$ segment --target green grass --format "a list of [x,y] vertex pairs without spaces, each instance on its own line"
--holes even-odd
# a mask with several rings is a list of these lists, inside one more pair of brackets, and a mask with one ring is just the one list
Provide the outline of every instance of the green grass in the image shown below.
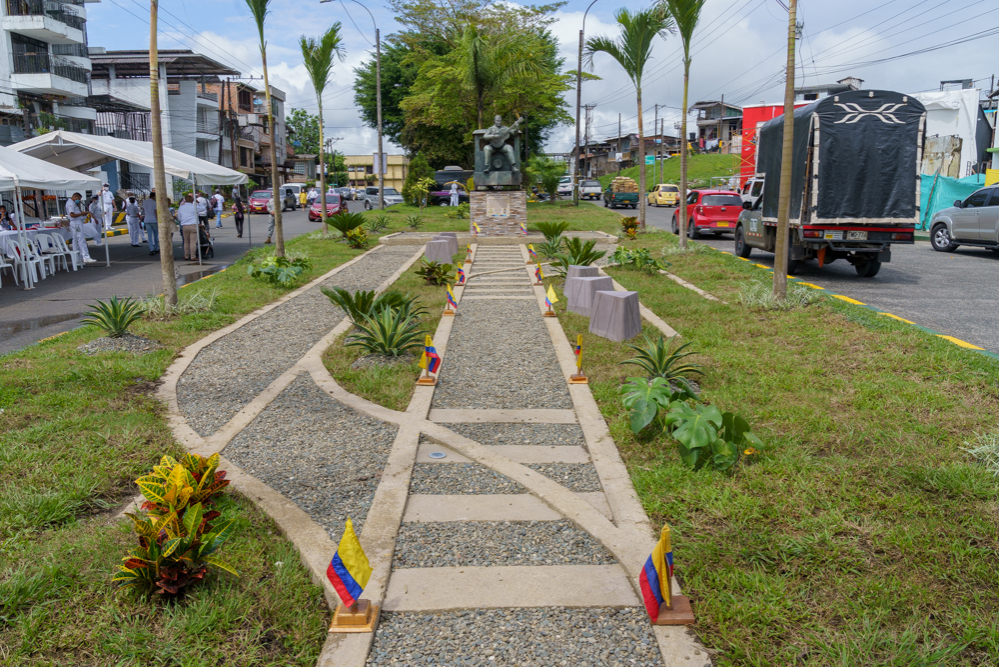
[[[570,231],[617,231],[618,219],[600,208],[583,202],[577,207],[569,201],[527,203],[528,231],[537,231],[533,226],[535,222],[543,220],[565,220],[570,222]],[[459,220],[445,217],[451,207],[427,206],[421,212],[416,205],[400,204],[386,209],[384,213],[391,227],[379,233],[385,235],[398,232],[417,233],[452,231],[468,233],[470,225],[469,219]],[[418,230],[414,230],[407,226],[405,218],[411,215],[418,215],[425,220]],[[379,210],[364,212],[365,216],[374,217],[379,216]]]
[[[181,348],[288,292],[246,276],[246,262],[267,252],[257,249],[227,270],[181,289],[181,295],[218,290],[212,310],[156,321],[143,319],[131,328],[132,332],[159,341],[165,348],[142,356],[111,352],[88,358],[75,348],[101,335],[94,327],[76,329],[0,359],[0,665],[313,665],[323,644],[328,613],[320,587],[313,585],[294,550],[262,512],[234,492],[219,505],[225,517],[237,519],[239,529],[219,554],[240,569],[240,579],[214,572],[178,603],[140,599],[129,593],[115,593],[109,580],[133,539],[130,526],[110,520],[137,489],[132,482],[166,454],[178,456],[184,451],[172,438],[160,404],[151,397],[155,384]],[[301,285],[361,252],[311,235],[288,242],[288,250],[308,254],[315,265],[297,284]]]
[[[669,280],[622,268],[609,271],[625,288],[638,290],[644,303],[689,340],[706,375],[699,379],[706,401],[744,415],[767,446],[762,456],[729,476],[708,471],[693,472],[682,465],[671,438],[648,430],[633,436],[617,391],[626,375],[636,375],[636,368],[615,365],[632,354],[623,346],[584,336],[584,369],[644,505],[655,523],[671,524],[677,572],[698,616],[697,632],[722,665],[994,665],[999,649],[996,571],[999,560],[999,486],[987,468],[961,449],[977,433],[994,431],[999,405],[999,363],[868,310],[829,298],[816,305],[784,312],[750,310],[737,302],[740,285],[771,276],[748,263],[715,251],[671,256],[671,271],[733,305],[708,301]],[[656,250],[676,240],[671,234],[648,234],[633,243]],[[568,335],[584,330],[585,321],[572,315],[560,317]]]
[[[703,155],[689,155],[688,160],[688,187],[702,187],[708,185],[711,177],[726,177],[739,174],[741,156],[734,154],[730,155],[716,154],[705,154]],[[645,166],[647,179],[647,186],[650,190],[656,183],[668,183],[679,184],[680,178],[680,157],[676,156],[667,160],[663,163],[662,176],[659,176],[659,167],[657,166],[654,173],[652,165]],[[629,177],[638,182],[639,178],[639,165],[621,170],[620,175]],[[603,187],[607,187],[611,180],[619,174],[615,172],[599,178]]]

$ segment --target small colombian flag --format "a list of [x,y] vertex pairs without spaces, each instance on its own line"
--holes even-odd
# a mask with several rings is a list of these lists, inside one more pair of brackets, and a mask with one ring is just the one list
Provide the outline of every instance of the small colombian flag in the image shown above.
[[474,222],[472,223],[475,230],[476,234],[481,233],[481,230],[478,224]]
[[652,553],[646,562],[640,575],[640,585],[645,606],[652,622],[657,621],[661,606],[671,607],[671,582],[673,574],[673,558],[670,539],[670,529],[668,525],[664,525],[661,536]]
[[346,527],[338,547],[327,569],[327,576],[344,605],[350,607],[358,600],[370,578],[372,569],[353,528],[351,520],[347,518]]
[[520,224],[520,228],[523,234],[527,235],[528,233],[527,228],[525,223],[521,222]]
[[547,290],[546,297],[546,305],[549,311],[551,311],[554,303],[559,300],[551,285],[549,285]]
[[536,265],[536,270],[535,274],[537,279],[539,283],[544,280],[544,275],[542,271],[540,263]]
[[537,259],[537,255],[535,249],[533,248],[533,244],[529,244],[528,243],[527,248],[529,252],[529,255],[532,260],[536,260]]
[[430,373],[435,373],[439,367],[441,361],[439,356],[436,352],[431,336],[427,335],[425,339],[425,344],[424,351],[419,362],[419,366]]
[[457,305],[451,286],[447,284],[446,288],[447,294],[447,300],[448,304],[452,306],[456,311]]
[[581,368],[582,337],[582,334],[578,334],[576,344],[574,348],[574,353],[576,356],[576,362],[577,368]]
[[464,284],[465,280],[465,274],[462,268],[458,268],[456,275],[456,281],[459,286]]

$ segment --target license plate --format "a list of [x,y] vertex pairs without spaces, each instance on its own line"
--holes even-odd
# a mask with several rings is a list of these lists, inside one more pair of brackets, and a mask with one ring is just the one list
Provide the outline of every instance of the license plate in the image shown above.
[[730,223],[728,222],[717,222],[716,225],[718,227],[730,227]]
[[868,235],[866,231],[847,231],[847,240],[867,240]]
[[829,240],[842,240],[842,231],[825,231],[824,235],[824,239]]

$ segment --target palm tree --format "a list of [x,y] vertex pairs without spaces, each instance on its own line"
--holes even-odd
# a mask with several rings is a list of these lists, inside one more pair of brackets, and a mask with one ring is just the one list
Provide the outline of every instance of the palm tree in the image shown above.
[[686,235],[688,218],[686,201],[687,191],[687,173],[688,151],[687,126],[689,73],[691,60],[690,51],[690,42],[698,23],[705,0],[660,0],[660,11],[671,17],[677,27],[683,48],[684,77],[681,124],[680,206],[679,211],[680,248],[686,248],[687,244]]
[[318,42],[312,38],[301,37],[300,42],[304,65],[310,77],[317,97],[319,121],[319,160],[321,169],[320,178],[321,215],[325,235],[326,228],[325,221],[327,208],[326,193],[326,167],[324,151],[324,125],[322,99],[325,88],[330,81],[334,55],[342,62],[345,56],[345,50],[342,45],[341,22],[336,22],[322,35]]
[[269,10],[270,0],[245,0],[256,22],[259,35],[268,119],[268,127],[271,133],[270,146],[272,193],[274,205],[275,225],[275,255],[282,258],[285,254],[282,221],[282,211],[278,173],[276,149],[276,130],[269,82],[266,52],[266,42],[264,34],[264,23]]
[[168,309],[177,304],[177,290],[174,263],[172,239],[172,219],[169,213],[164,164],[160,103],[157,34],[158,12],[158,0],[150,0],[150,113],[154,170],[154,185],[157,194],[156,205],[161,242],[169,246],[165,251],[160,250],[160,259],[163,284],[164,302]]
[[594,55],[599,52],[607,53],[618,62],[636,87],[639,137],[639,220],[641,227],[645,227],[646,185],[646,171],[644,163],[644,132],[642,102],[642,78],[645,67],[650,57],[656,37],[665,39],[674,29],[673,21],[669,14],[653,8],[632,13],[626,9],[619,9],[615,17],[621,28],[621,34],[614,40],[604,37],[595,37],[587,40],[585,51],[586,62],[592,69]]

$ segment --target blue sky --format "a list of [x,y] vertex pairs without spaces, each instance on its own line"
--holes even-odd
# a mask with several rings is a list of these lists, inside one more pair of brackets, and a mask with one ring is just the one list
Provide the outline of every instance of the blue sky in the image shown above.
[[[867,63],[950,41],[999,25],[999,0],[799,0],[799,19],[805,23],[795,75],[799,85],[831,82],[849,75],[865,79],[865,87],[912,92],[936,89],[942,79],[976,79],[976,85],[987,89],[994,71],[996,35],[889,62]],[[707,0],[700,29],[693,39],[690,101],[720,97],[738,104],[781,101],[787,14],[777,0]],[[353,102],[353,68],[372,54],[374,39],[371,18],[358,4],[307,0],[274,0],[266,31],[271,82],[287,92],[290,106],[316,110],[316,102],[302,64],[297,41],[301,35],[317,36],[334,21],[343,22],[347,59],[337,66],[325,100],[327,134],[343,138],[336,147],[349,154],[373,152],[377,140],[374,131],[363,126]],[[160,48],[192,48],[250,76],[261,76],[256,27],[243,0],[160,0]],[[115,49],[148,48],[148,3],[141,0],[105,0],[87,5],[89,45]],[[637,129],[634,89],[614,62],[598,55],[594,72],[603,79],[583,85],[583,102],[596,103],[592,133],[599,138],[615,134],[620,113],[624,132]],[[673,36],[658,45],[644,81],[645,125],[650,130],[658,103],[668,131],[679,118],[682,90],[682,70],[679,64],[679,40]],[[578,33],[588,0],[572,0],[561,9],[553,28],[569,68],[575,68]],[[587,18],[586,35],[614,35],[613,12],[622,6],[637,10],[647,3],[596,1]],[[380,2],[366,2],[384,36],[399,29],[390,11]],[[573,126],[556,129],[548,147],[554,153],[572,149]],[[574,107],[575,91],[568,96]]]

